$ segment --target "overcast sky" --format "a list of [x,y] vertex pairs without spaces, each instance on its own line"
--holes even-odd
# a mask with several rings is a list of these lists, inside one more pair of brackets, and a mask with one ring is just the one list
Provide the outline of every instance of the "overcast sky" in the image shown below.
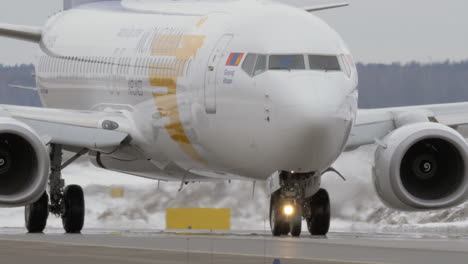
[[[406,62],[414,60],[428,62],[435,61],[468,59],[468,0],[351,0],[351,6],[339,9],[324,11],[315,13],[320,16],[338,31],[349,45],[357,61],[366,62],[390,62],[397,61]],[[0,22],[33,25],[42,25],[50,15],[62,9],[62,0],[0,0]],[[0,63],[11,64],[32,62],[37,45],[0,38]],[[281,1],[310,6],[319,3],[329,3],[334,1],[314,0],[283,0]]]

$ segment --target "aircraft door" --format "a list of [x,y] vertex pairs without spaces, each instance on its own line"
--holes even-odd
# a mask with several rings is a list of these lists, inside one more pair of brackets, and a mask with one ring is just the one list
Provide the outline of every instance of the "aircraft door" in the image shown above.
[[221,37],[212,53],[209,58],[209,61],[207,67],[205,79],[205,90],[204,88],[205,107],[206,113],[211,114],[216,114],[216,84],[217,86],[216,78],[218,71],[221,66],[221,59],[223,56],[226,48],[228,44],[229,44],[233,37],[232,35],[225,35]]

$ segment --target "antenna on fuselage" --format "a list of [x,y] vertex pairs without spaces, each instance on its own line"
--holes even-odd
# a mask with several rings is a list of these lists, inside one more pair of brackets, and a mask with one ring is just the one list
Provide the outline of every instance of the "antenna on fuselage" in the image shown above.
[[341,2],[343,3],[328,4],[324,5],[320,5],[305,7],[303,7],[304,10],[309,12],[313,12],[325,10],[330,9],[343,7],[351,5],[350,4],[346,2]]

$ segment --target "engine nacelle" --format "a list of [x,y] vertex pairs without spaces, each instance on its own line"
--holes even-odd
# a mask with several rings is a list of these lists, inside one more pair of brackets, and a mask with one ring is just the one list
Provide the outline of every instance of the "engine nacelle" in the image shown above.
[[456,131],[446,126],[436,123],[425,122],[402,126],[386,136],[375,152],[374,182],[376,190],[381,199],[387,206],[401,210],[426,210],[448,208],[465,202],[468,197],[468,145],[465,139]]
[[36,132],[24,123],[15,120],[11,118],[0,118],[0,206],[5,207],[13,207],[26,205],[34,202],[39,199],[46,189],[50,166],[49,155],[46,147]]

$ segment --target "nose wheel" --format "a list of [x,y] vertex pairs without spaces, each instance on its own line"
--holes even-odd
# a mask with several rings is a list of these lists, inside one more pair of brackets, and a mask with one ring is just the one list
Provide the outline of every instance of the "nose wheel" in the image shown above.
[[290,221],[290,230],[291,236],[295,237],[299,237],[301,233],[302,229],[302,211],[299,206],[296,208],[297,212],[297,213],[293,215]]
[[302,212],[301,207],[293,204],[292,202],[288,201],[281,200],[278,193],[276,193],[271,196],[270,205],[270,225],[273,236],[288,235],[290,232],[293,237],[298,237],[301,232],[302,216]]
[[303,216],[306,221],[308,229],[311,235],[318,236],[323,236],[327,234],[329,230],[331,217],[330,216],[330,201],[328,193],[325,189],[320,189],[316,194],[309,198],[298,201],[293,201],[282,199],[278,191],[271,196],[270,205],[270,225],[273,236],[278,236],[291,234],[294,237],[299,237],[302,230],[302,220]]
[[330,225],[330,201],[328,193],[325,189],[320,189],[316,194],[305,201],[305,207],[308,212],[305,218],[307,223],[308,229],[311,235],[325,235],[328,233]]

